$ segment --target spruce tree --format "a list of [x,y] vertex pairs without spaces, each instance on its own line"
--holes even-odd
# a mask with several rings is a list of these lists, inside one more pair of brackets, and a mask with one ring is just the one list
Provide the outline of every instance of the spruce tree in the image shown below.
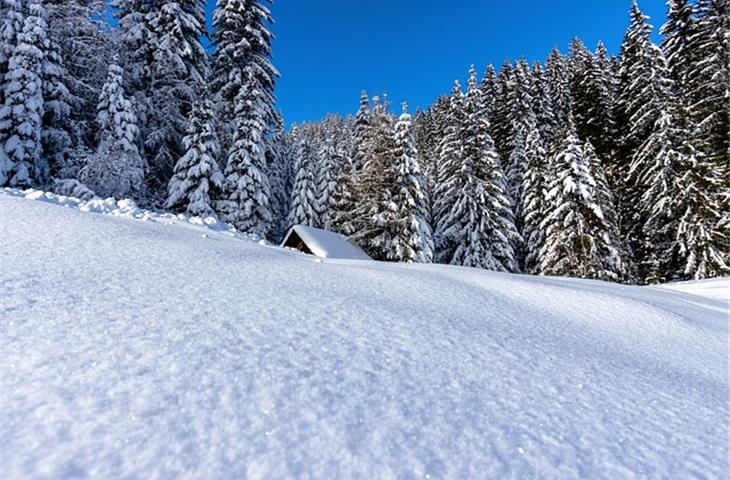
[[17,42],[17,38],[23,28],[25,16],[22,8],[23,0],[0,0],[0,105],[3,105],[5,101],[5,78],[8,72],[10,59],[13,55]]
[[[265,148],[266,142],[264,137],[267,127],[265,100],[260,98],[261,92],[243,88],[234,101],[235,112],[233,144],[230,148],[224,173],[226,177],[222,199],[218,202],[217,209],[225,221],[232,224],[239,230],[265,238],[269,232],[273,219],[271,211],[271,194],[267,171]],[[256,88],[256,80],[249,78],[243,83],[247,87]],[[254,72],[247,71],[248,77],[254,76]]]
[[22,29],[17,35],[17,43],[9,60],[4,91],[5,101],[0,111],[0,184],[14,187],[26,187],[43,181],[47,173],[47,165],[43,163],[41,141],[43,106],[43,70],[47,45],[46,30],[46,11],[38,1],[32,1],[28,7],[28,13],[25,17]]
[[344,127],[341,117],[330,115],[323,121],[322,132],[323,137],[320,142],[318,153],[319,164],[316,170],[316,207],[318,212],[319,226],[327,230],[331,230],[336,213],[336,204],[335,191],[337,187],[337,180],[344,161],[344,154],[339,137]]
[[318,213],[316,207],[316,192],[314,156],[309,138],[300,131],[296,138],[296,143],[294,146],[294,163],[296,166],[296,178],[293,186],[287,223],[289,228],[298,225],[316,226],[318,223]]
[[724,187],[730,189],[730,120],[730,33],[730,7],[726,0],[698,0],[696,6],[696,20],[691,37],[692,52],[695,56],[689,68],[687,88],[690,100],[689,111],[690,124],[695,127],[693,145],[696,151],[721,169],[725,178]]
[[427,216],[428,203],[425,188],[425,182],[420,169],[412,126],[411,117],[407,109],[407,104],[403,103],[401,115],[395,127],[395,151],[394,155],[397,172],[393,187],[392,201],[396,208],[395,217],[396,223],[388,256],[390,260],[412,263],[412,262],[427,263],[431,261],[433,256],[433,244]]
[[[499,159],[489,132],[489,122],[483,115],[482,99],[475,75],[471,75],[468,90],[461,103],[461,110],[456,118],[463,121],[456,125],[455,140],[450,147],[455,149],[452,158],[458,162],[445,184],[444,197],[451,199],[439,220],[438,227],[441,245],[448,245],[450,251],[439,253],[441,260],[451,264],[476,267],[499,271],[519,271],[513,246],[521,240],[515,226],[511,204],[506,191],[506,183]],[[444,257],[444,253],[449,253],[451,257]]]
[[138,150],[136,142],[138,135],[137,118],[130,100],[124,92],[122,68],[113,63],[109,67],[107,80],[102,89],[99,100],[97,119],[99,141],[96,152],[89,157],[86,164],[80,172],[80,177],[93,191],[102,196],[110,196],[116,198],[130,197],[136,200],[144,199],[145,187],[144,177],[146,165]]
[[651,42],[651,26],[647,24],[647,18],[633,1],[630,14],[631,22],[622,45],[619,72],[619,93],[616,106],[616,117],[617,133],[621,141],[617,148],[615,162],[608,167],[614,184],[620,186],[618,179],[628,179],[621,188],[616,189],[622,235],[632,258],[632,262],[638,266],[645,262],[644,253],[641,246],[641,228],[646,219],[641,216],[642,208],[636,208],[643,191],[643,185],[635,182],[638,177],[629,175],[629,170],[644,171],[647,165],[636,165],[641,161],[651,159],[640,155],[640,149],[651,135],[657,122],[672,94],[672,85],[664,56],[659,48]]
[[452,223],[448,213],[454,208],[457,201],[457,189],[453,187],[459,180],[458,176],[462,163],[461,141],[460,137],[462,126],[466,124],[463,93],[457,80],[453,86],[451,94],[448,98],[448,104],[444,106],[442,125],[442,132],[438,148],[439,156],[435,174],[434,189],[434,201],[432,210],[435,252],[434,250],[434,260],[438,263],[450,263],[457,245],[453,236],[446,234]]
[[544,145],[551,143],[556,133],[557,128],[555,116],[553,110],[553,104],[551,94],[544,70],[539,62],[535,62],[532,69],[532,81],[531,79],[532,90],[531,95],[533,100],[532,109],[535,115],[541,138]]
[[[227,159],[226,172],[226,200],[220,204],[225,218],[239,229],[265,236],[271,227],[270,185],[266,172],[266,138],[270,131],[275,117],[274,106],[274,86],[278,73],[270,62],[272,35],[266,26],[272,21],[269,10],[257,0],[219,0],[213,18],[216,50],[213,59],[214,86],[220,95],[220,101],[233,107],[233,115],[225,114],[221,117],[224,151]],[[229,130],[233,132],[230,143],[228,139]]]
[[197,94],[207,76],[208,64],[207,53],[200,40],[205,33],[204,1],[200,0],[184,0],[177,2],[148,2],[141,0],[115,0],[111,3],[117,10],[115,15],[119,22],[121,45],[126,56],[125,63],[130,68],[130,82],[140,114],[143,152],[149,163],[149,173],[147,181],[153,201],[164,199],[168,182],[173,173],[176,160],[184,154],[185,149],[182,140],[186,133],[189,114]]
[[609,280],[619,280],[620,262],[620,254],[611,241],[609,233],[610,228],[607,224],[602,210],[596,199],[596,183],[592,175],[589,161],[586,157],[584,148],[579,139],[571,116],[569,116],[567,128],[560,147],[551,160],[545,217],[540,227],[545,230],[545,240],[540,253],[539,273],[547,275],[572,276],[582,278],[591,278]]
[[522,235],[524,247],[524,271],[531,273],[538,273],[541,260],[540,253],[545,241],[545,233],[541,225],[546,212],[548,155],[538,126],[533,126],[528,133],[525,142],[524,152],[527,158],[527,170],[523,183],[523,219]]
[[[547,58],[545,74],[549,95],[552,100],[552,109],[555,120],[556,127],[555,134],[557,137],[563,131],[567,125],[572,101],[570,92],[571,74],[568,61],[556,47]],[[551,145],[555,139],[559,142],[562,138],[555,138],[551,139],[546,139]]]
[[692,2],[688,0],[667,0],[668,7],[667,20],[661,28],[661,33],[664,37],[662,44],[662,48],[667,60],[673,80],[679,93],[686,95],[688,91],[688,85],[693,64],[696,60],[693,43],[696,38],[696,27]]
[[506,59],[498,74],[494,96],[494,102],[489,119],[490,125],[490,133],[495,144],[495,147],[501,159],[508,159],[512,146],[512,130],[510,106],[510,89],[514,87],[513,77],[514,73],[512,64]]
[[271,237],[277,240],[281,239],[285,233],[289,204],[290,192],[287,187],[290,156],[289,140],[284,128],[284,121],[281,114],[277,113],[275,119],[275,124],[273,134],[267,138],[266,146],[267,172],[271,188],[271,205],[273,221],[271,232]]
[[368,155],[369,141],[368,137],[371,126],[371,110],[370,101],[367,93],[363,90],[360,95],[360,104],[357,112],[355,118],[353,135],[354,139],[354,150],[352,154],[353,162],[356,171],[362,169]]
[[190,215],[202,217],[217,217],[213,206],[215,198],[219,196],[223,187],[224,179],[218,165],[219,144],[216,131],[217,127],[214,106],[211,100],[206,97],[202,97],[196,103],[192,111],[187,134],[183,141],[187,150],[177,163],[168,188],[168,195],[164,208],[172,209],[185,212]]
[[387,98],[381,100],[375,96],[369,132],[367,138],[365,163],[358,177],[357,196],[358,206],[355,214],[359,225],[351,238],[375,259],[388,260],[395,231],[395,214],[397,209],[392,199],[392,187],[395,182],[396,173],[395,164],[395,141],[393,116],[389,113]]
[[[47,0],[49,38],[60,59],[54,62],[60,75],[56,77],[64,87],[56,88],[57,82],[46,82],[45,91],[50,86],[57,91],[67,90],[68,95],[44,95],[46,103],[53,105],[59,99],[53,108],[47,109],[44,118],[44,129],[50,128],[61,134],[60,138],[66,145],[62,165],[56,160],[51,161],[52,175],[63,178],[75,178],[81,165],[81,160],[96,147],[96,107],[99,93],[107,78],[108,65],[112,63],[118,36],[110,33],[104,10],[109,6],[100,0]],[[59,148],[50,144],[60,144],[55,135],[49,136],[44,132],[44,150],[48,156],[49,152],[58,152]]]

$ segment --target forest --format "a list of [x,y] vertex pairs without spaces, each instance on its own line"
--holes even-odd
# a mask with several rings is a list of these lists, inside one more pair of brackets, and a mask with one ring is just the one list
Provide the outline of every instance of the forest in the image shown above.
[[217,0],[211,30],[207,32],[204,0],[158,1],[112,0],[111,7],[97,0],[0,0],[0,186],[49,190],[68,196],[129,198],[147,208],[222,219],[242,231],[276,242],[291,225],[304,224],[340,232],[378,260],[459,265],[507,272],[576,277],[642,284],[730,275],[730,14],[727,0],[669,0],[659,46],[652,41],[652,28],[636,1],[627,4],[628,26],[618,56],[611,56],[603,44],[588,47],[576,37],[564,53],[556,49],[541,63],[507,59],[500,67],[469,68],[466,86],[456,82],[427,109],[410,112],[406,104],[393,104],[387,95],[361,94],[356,112],[288,127],[276,106],[275,87],[280,74],[272,63],[272,12],[264,0]]

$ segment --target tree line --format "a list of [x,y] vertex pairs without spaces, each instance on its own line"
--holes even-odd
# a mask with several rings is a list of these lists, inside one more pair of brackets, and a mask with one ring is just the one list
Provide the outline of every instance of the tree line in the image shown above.
[[362,95],[360,108],[353,117],[328,116],[324,121],[297,126],[289,135],[293,167],[288,224],[303,223],[336,229],[361,245],[375,258],[394,261],[447,263],[510,272],[571,276],[635,283],[705,278],[729,274],[730,241],[730,133],[730,51],[727,1],[717,0],[670,0],[661,46],[652,42],[652,28],[636,2],[631,2],[630,22],[618,56],[611,57],[602,43],[592,52],[577,38],[572,41],[567,56],[554,49],[545,62],[505,61],[499,71],[490,65],[480,79],[472,66],[465,89],[456,81],[451,92],[411,118],[406,112],[398,118],[388,112],[387,100]]
[[[410,114],[405,104],[396,116],[386,96],[370,98],[364,91],[355,115],[334,115],[287,129],[275,108],[274,87],[279,74],[271,62],[271,14],[263,0],[217,0],[211,34],[206,33],[203,0],[160,1],[113,0],[115,27],[104,21],[105,3],[92,0],[0,0],[0,185],[16,187],[37,186],[70,195],[129,197],[148,207],[218,217],[242,230],[277,241],[295,223],[339,231],[379,260],[463,265],[500,271],[572,276],[638,283],[710,277],[729,274],[730,230],[730,30],[727,0],[670,0],[661,45],[652,43],[652,29],[635,0],[631,4],[628,28],[618,56],[612,57],[601,43],[592,52],[576,37],[566,55],[555,49],[544,62],[506,61],[498,70],[490,65],[481,78],[472,66],[465,88],[458,82],[429,108]],[[210,36],[212,49],[201,43]]]

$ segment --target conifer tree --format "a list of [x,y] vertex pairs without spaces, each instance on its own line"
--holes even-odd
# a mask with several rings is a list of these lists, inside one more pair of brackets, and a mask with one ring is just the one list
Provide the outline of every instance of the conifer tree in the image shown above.
[[520,241],[515,225],[511,204],[506,192],[506,183],[499,159],[489,133],[489,122],[483,115],[481,94],[476,81],[476,74],[471,74],[468,91],[461,104],[461,111],[458,115],[463,122],[456,126],[455,144],[449,147],[458,147],[452,154],[458,163],[445,184],[444,198],[453,199],[446,206],[438,224],[441,245],[449,246],[451,256],[444,258],[444,252],[439,252],[442,261],[453,264],[476,267],[500,271],[519,271],[513,246]]
[[249,78],[234,101],[235,111],[233,146],[230,148],[224,173],[226,178],[222,199],[218,203],[217,209],[225,221],[234,225],[238,230],[266,237],[272,225],[271,194],[267,171],[265,134],[267,126],[265,115],[266,109],[262,104],[264,102],[259,96],[261,92],[249,91],[248,87],[255,88],[256,81]]
[[109,67],[108,78],[102,89],[99,100],[97,118],[99,143],[96,152],[89,157],[86,164],[80,172],[81,180],[99,195],[120,198],[130,197],[136,200],[144,199],[145,193],[144,173],[146,165],[138,150],[136,142],[138,135],[137,118],[131,102],[124,93],[122,68],[113,63]]
[[545,217],[541,224],[546,236],[540,254],[539,272],[543,274],[614,280],[619,279],[620,255],[615,246],[611,244],[609,229],[602,210],[596,199],[596,185],[585,151],[578,138],[572,118],[569,116],[567,128],[559,149],[551,160]]
[[[652,134],[657,121],[672,95],[672,85],[669,77],[665,58],[660,49],[650,41],[652,26],[647,24],[647,18],[633,1],[630,14],[631,22],[622,45],[619,72],[619,93],[616,106],[617,134],[621,140],[614,163],[609,169],[614,179],[627,179],[622,188],[616,190],[621,226],[621,233],[632,257],[632,263],[640,266],[645,262],[641,245],[641,229],[645,218],[641,217],[642,208],[636,209],[643,191],[643,186],[635,181],[639,178],[629,175],[629,170],[642,171],[646,169],[646,165],[637,165],[641,160],[650,161],[650,157],[640,156],[640,149]],[[618,181],[614,180],[614,185],[619,185]]]
[[[104,10],[109,6],[100,0],[45,0],[49,16],[48,21],[49,35],[53,48],[60,58],[52,63],[57,66],[57,80],[45,83],[44,101],[53,108],[46,108],[44,116],[44,150],[47,157],[50,152],[61,153],[58,146],[61,142],[66,143],[62,158],[51,160],[51,174],[61,178],[76,178],[83,158],[96,147],[96,106],[99,94],[107,77],[108,66],[113,60],[117,35],[110,34]],[[48,136],[49,128],[62,136]],[[68,95],[53,94],[54,89],[57,93],[66,90]]]
[[9,60],[4,90],[5,101],[0,111],[0,185],[9,185],[15,187],[27,187],[34,183],[43,181],[47,173],[47,167],[43,162],[41,147],[43,100],[42,82],[45,53],[48,43],[46,36],[46,11],[38,1],[32,1],[28,7],[28,13],[24,19],[22,30],[17,35],[17,43]]
[[284,128],[284,121],[281,114],[277,113],[275,119],[275,124],[273,134],[267,138],[266,154],[267,162],[267,174],[271,187],[271,205],[273,221],[271,232],[272,239],[280,240],[285,234],[289,204],[290,192],[287,186],[290,157],[289,140]]
[[512,131],[510,105],[510,89],[515,85],[512,78],[514,74],[512,64],[506,59],[499,72],[497,79],[494,97],[494,102],[489,120],[490,124],[490,133],[493,139],[499,157],[504,160],[508,159],[512,145]]
[[175,167],[175,172],[169,184],[168,190],[169,194],[165,204],[165,208],[185,212],[190,215],[202,217],[216,217],[213,205],[223,188],[224,178],[218,166],[219,145],[216,131],[217,127],[214,106],[210,99],[204,96],[196,102],[192,111],[187,136],[183,139],[187,152],[179,159]]
[[396,207],[392,199],[392,187],[395,182],[396,172],[395,168],[394,121],[388,110],[387,98],[380,99],[375,96],[371,119],[370,129],[367,137],[365,162],[358,178],[357,197],[358,204],[356,215],[359,224],[352,238],[375,259],[388,260],[395,228],[394,221]]
[[288,217],[288,228],[301,224],[301,225],[316,226],[318,223],[318,213],[316,207],[316,189],[315,176],[314,153],[308,136],[299,131],[294,148],[294,160],[296,167],[296,176],[292,192]]
[[72,151],[74,140],[78,140],[80,135],[71,117],[71,105],[73,101],[71,94],[64,81],[68,76],[65,71],[65,67],[56,44],[49,39],[47,45],[42,71],[43,93],[42,141],[42,156],[49,169],[48,175],[55,177],[68,177],[74,170],[71,165],[74,161],[70,156],[77,152]]
[[492,118],[497,96],[498,85],[497,84],[497,74],[493,65],[489,64],[486,70],[480,87],[482,94],[483,102],[485,111],[484,113],[488,118]]
[[[227,162],[225,171],[227,200],[220,204],[225,218],[239,229],[265,236],[271,227],[270,186],[266,171],[266,139],[274,120],[274,86],[278,73],[270,61],[272,35],[266,25],[272,21],[269,10],[257,0],[219,0],[214,14],[213,21],[216,48],[213,66],[215,87],[220,94],[220,101],[233,107],[233,116],[225,114],[221,119],[223,125],[223,141]],[[228,130],[233,132],[232,139],[228,141]]]
[[15,48],[17,44],[17,36],[22,32],[25,17],[22,7],[22,0],[0,0],[0,105],[3,105],[5,101],[5,78],[8,72],[10,58],[13,56]]
[[[547,58],[545,75],[547,82],[549,95],[552,100],[552,109],[556,125],[555,135],[559,137],[559,133],[563,131],[567,125],[571,106],[571,96],[570,91],[571,73],[567,60],[556,47]],[[549,139],[552,145],[554,139]],[[558,141],[563,140],[558,137]]]
[[548,155],[538,127],[534,125],[527,134],[524,151],[527,158],[527,169],[522,188],[524,198],[523,203],[523,219],[522,235],[524,243],[524,270],[531,273],[537,273],[541,260],[540,253],[545,241],[545,233],[541,225],[546,212],[547,188],[547,173]]
[[367,93],[363,90],[360,96],[360,103],[359,108],[355,116],[354,131],[354,145],[355,149],[353,153],[354,166],[356,170],[361,170],[368,157],[369,140],[368,137],[371,127],[371,110],[370,101]]
[[463,93],[457,80],[453,86],[451,94],[448,98],[448,104],[444,106],[444,110],[442,122],[442,134],[438,148],[439,154],[434,183],[434,201],[432,210],[434,231],[434,243],[435,247],[434,260],[438,263],[450,263],[457,246],[452,235],[446,235],[447,231],[451,226],[451,221],[448,217],[457,200],[456,194],[457,190],[454,186],[459,180],[459,173],[462,163],[461,141],[460,137],[462,126],[466,124]]
[[396,178],[393,186],[392,201],[396,208],[395,215],[395,226],[388,255],[388,259],[403,262],[429,263],[433,256],[433,246],[430,227],[427,220],[427,212],[428,204],[425,189],[425,182],[420,170],[419,162],[412,128],[411,117],[407,109],[407,104],[403,103],[401,115],[395,127],[395,148],[394,157],[396,164]]
[[730,7],[727,0],[696,0],[696,20],[690,40],[694,57],[689,68],[688,92],[690,100],[689,110],[690,124],[695,126],[693,145],[698,154],[703,155],[708,161],[717,165],[723,171],[725,189],[730,188],[730,125],[730,33]]
[[692,64],[696,61],[693,42],[696,38],[696,28],[692,2],[688,0],[667,0],[668,10],[666,23],[661,28],[661,33],[664,37],[662,44],[662,49],[666,57],[672,77],[678,92],[684,95],[688,93],[688,85]]
[[336,212],[336,204],[335,192],[337,185],[337,180],[344,161],[344,152],[338,140],[344,126],[341,117],[332,115],[324,120],[322,127],[322,138],[318,154],[319,163],[316,173],[316,206],[318,213],[319,226],[327,230],[331,230]]
[[555,136],[557,127],[553,107],[552,99],[544,70],[539,62],[535,62],[533,66],[531,84],[533,89],[531,95],[533,100],[532,109],[535,114],[535,116],[543,145],[550,144]]

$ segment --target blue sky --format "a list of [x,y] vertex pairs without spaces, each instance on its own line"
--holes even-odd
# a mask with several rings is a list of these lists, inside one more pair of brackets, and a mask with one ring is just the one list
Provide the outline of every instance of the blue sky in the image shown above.
[[[448,92],[454,79],[464,80],[470,65],[474,63],[481,75],[488,62],[499,66],[507,56],[512,59],[543,60],[555,45],[566,53],[571,37],[578,36],[592,49],[598,40],[604,40],[611,54],[617,52],[627,25],[630,0],[291,0],[277,0],[271,7],[275,21],[274,62],[282,76],[277,87],[278,104],[288,123],[319,119],[329,112],[350,113],[357,109],[360,89],[366,89],[371,96],[386,91],[394,107],[406,99],[412,108],[428,106],[439,94]],[[641,7],[651,18],[656,31],[663,22],[666,8],[664,0],[639,0]]]

